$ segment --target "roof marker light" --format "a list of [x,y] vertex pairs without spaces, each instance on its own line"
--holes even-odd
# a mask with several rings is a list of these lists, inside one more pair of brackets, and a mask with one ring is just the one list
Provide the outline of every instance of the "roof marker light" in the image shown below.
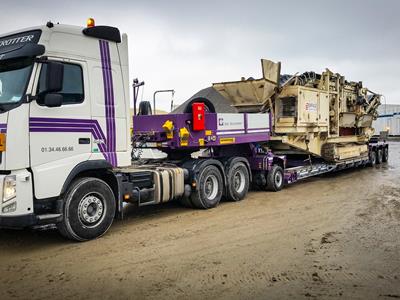
[[87,21],[87,28],[94,27],[95,25],[95,20],[92,18],[88,18]]

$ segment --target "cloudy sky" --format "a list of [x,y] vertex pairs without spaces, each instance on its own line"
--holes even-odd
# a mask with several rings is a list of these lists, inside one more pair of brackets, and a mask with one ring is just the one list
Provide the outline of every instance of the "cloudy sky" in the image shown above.
[[[88,17],[95,18],[96,24],[113,25],[129,35],[131,79],[137,77],[146,82],[143,99],[151,99],[155,89],[176,89],[175,102],[182,102],[199,90],[215,82],[237,80],[242,76],[261,77],[260,57],[282,62],[282,73],[293,73],[311,70],[320,72],[327,67],[346,76],[350,80],[361,81],[372,90],[385,95],[388,103],[400,103],[400,0],[369,0],[237,1],[188,1],[133,0],[93,1],[29,1],[1,0],[0,33],[30,26],[44,24],[48,21],[84,26]],[[160,98],[160,107],[168,109],[170,97],[165,95]]]

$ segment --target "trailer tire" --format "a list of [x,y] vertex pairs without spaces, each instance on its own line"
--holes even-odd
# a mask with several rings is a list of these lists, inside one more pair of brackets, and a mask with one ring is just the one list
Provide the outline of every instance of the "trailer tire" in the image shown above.
[[377,153],[376,158],[376,164],[381,164],[383,160],[383,153],[382,149],[378,149],[376,153]]
[[371,166],[375,166],[376,164],[377,156],[375,151],[371,150],[369,154],[369,165]]
[[268,172],[267,177],[267,189],[274,192],[279,191],[283,188],[284,182],[284,173],[282,167],[281,167],[277,165],[273,165],[271,170]]
[[389,156],[389,151],[388,147],[384,147],[383,149],[383,153],[382,162],[388,162]]
[[97,178],[89,177],[86,177],[75,180],[65,194],[63,208],[62,206],[63,220],[57,224],[58,231],[65,237],[77,241],[85,241],[97,238],[101,236],[108,230],[112,223],[115,215],[116,206],[115,197],[109,185],[105,182]]
[[196,208],[205,209],[216,207],[219,203],[221,199],[223,192],[223,179],[220,170],[216,166],[212,165],[206,165],[203,170],[202,169],[198,178],[198,185],[195,191],[192,192],[190,199],[193,204]]
[[238,201],[243,200],[246,196],[249,189],[250,181],[249,174],[248,170],[246,166],[243,162],[235,162],[228,171],[227,180],[227,198],[232,201]]

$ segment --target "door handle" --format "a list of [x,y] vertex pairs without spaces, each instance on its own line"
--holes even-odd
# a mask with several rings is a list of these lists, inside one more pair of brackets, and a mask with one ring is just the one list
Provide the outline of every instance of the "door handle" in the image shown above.
[[90,138],[79,138],[79,144],[90,144]]

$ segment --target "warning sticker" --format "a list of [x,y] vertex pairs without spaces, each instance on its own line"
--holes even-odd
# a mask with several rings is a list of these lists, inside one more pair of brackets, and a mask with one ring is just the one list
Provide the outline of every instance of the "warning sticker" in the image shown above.
[[315,103],[306,102],[305,105],[305,110],[308,112],[317,112],[317,104]]

